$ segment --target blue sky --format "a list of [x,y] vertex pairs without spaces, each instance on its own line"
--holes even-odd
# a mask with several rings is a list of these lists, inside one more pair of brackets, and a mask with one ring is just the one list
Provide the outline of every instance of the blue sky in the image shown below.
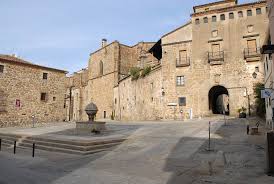
[[[112,0],[0,0],[0,20],[1,24],[0,33],[0,54],[16,54],[20,57],[37,64],[63,69],[73,73],[87,66],[89,55],[92,52],[100,48],[101,38],[106,38],[110,42],[117,39],[122,44],[133,45],[140,41],[156,41],[164,34],[183,24],[188,21],[193,10],[192,6],[215,1],[213,0]],[[252,2],[249,0],[241,0],[239,3]]]

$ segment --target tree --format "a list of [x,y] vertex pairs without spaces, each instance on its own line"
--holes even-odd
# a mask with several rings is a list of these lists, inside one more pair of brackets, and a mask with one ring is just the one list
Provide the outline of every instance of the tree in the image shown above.
[[261,98],[261,90],[265,89],[264,88],[264,84],[260,83],[256,83],[254,89],[255,97],[256,101],[255,99],[256,111],[257,115],[263,118],[265,117],[266,112],[265,103],[265,99]]

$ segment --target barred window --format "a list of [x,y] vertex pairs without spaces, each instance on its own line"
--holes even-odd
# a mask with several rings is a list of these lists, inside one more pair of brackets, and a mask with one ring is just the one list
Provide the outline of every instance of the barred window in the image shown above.
[[185,82],[185,77],[183,76],[177,76],[177,83],[176,81],[177,86],[184,86]]

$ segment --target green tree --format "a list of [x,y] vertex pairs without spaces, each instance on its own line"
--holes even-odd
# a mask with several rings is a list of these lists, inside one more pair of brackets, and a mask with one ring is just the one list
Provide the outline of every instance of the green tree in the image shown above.
[[256,83],[254,89],[255,97],[256,101],[255,99],[256,111],[257,115],[263,118],[265,117],[266,112],[265,103],[265,99],[262,99],[261,96],[261,90],[265,89],[264,88],[264,84],[260,83]]

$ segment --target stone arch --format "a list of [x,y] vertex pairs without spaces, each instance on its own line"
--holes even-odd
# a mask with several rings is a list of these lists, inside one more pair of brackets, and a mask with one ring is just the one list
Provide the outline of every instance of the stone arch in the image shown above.
[[219,85],[211,88],[208,95],[209,101],[209,110],[211,110],[213,114],[223,114],[224,110],[226,114],[229,114],[229,95],[228,90],[224,87]]

